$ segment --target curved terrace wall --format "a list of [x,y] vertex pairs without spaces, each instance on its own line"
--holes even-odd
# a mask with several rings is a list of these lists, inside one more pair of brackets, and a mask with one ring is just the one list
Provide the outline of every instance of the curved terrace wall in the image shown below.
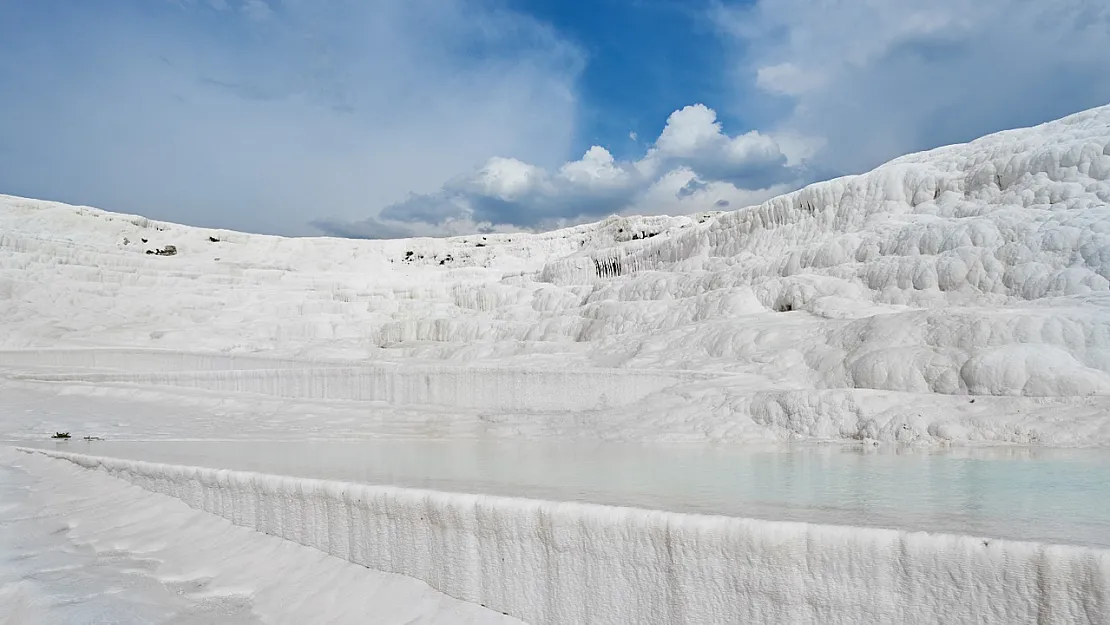
[[1105,623],[1110,617],[1110,552],[1094,549],[887,530],[764,521],[333,482],[103,458],[57,452],[41,452],[93,470],[101,470],[146,489],[171,496],[242,525],[305,545],[368,567],[414,577],[453,597],[479,603],[534,623],[913,623]]

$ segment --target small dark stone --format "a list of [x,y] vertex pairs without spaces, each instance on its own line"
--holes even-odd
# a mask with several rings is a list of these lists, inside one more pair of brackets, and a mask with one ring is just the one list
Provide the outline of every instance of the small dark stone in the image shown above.
[[215,243],[220,241],[221,240],[217,238],[212,236],[210,236],[208,237],[210,242]]
[[146,243],[148,242],[148,239],[144,238],[141,238],[141,242]]

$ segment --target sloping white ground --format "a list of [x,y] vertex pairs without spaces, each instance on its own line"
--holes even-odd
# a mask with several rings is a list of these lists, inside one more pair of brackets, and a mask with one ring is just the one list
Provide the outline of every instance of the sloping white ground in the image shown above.
[[237,526],[224,519],[190,508],[182,501],[143,490],[98,472],[0,446],[0,624],[40,625],[88,623],[200,625],[204,624],[239,625],[258,623],[368,623],[395,624],[520,623],[504,614],[451,598],[414,579],[365,568],[300,545]]
[[[388,241],[279,238],[178,226],[87,208],[0,196],[0,438],[39,438],[55,430],[114,437],[275,438],[423,435],[565,436],[646,440],[874,439],[909,442],[1010,442],[1067,445],[1110,445],[1110,106],[1044,125],[899,159],[867,174],[825,182],[738,212],[670,218],[618,218],[548,233]],[[1106,622],[1108,564],[1105,552],[975,539],[723,519],[258,478],[239,474],[77,459],[242,522],[373,566],[425,579],[436,588],[541,622],[717,622]],[[143,532],[166,531],[147,515],[120,529],[130,504],[109,485],[40,465],[56,491],[33,500],[32,508],[88,517],[86,537],[127,544],[206,567],[199,577],[229,580],[217,604],[244,620],[285,598],[268,573],[242,602],[235,584],[251,584],[266,548],[243,536],[245,576],[211,568],[229,551],[219,528],[200,517],[178,517],[182,543],[158,542]],[[270,563],[310,591],[329,576],[312,577],[305,552],[294,550]],[[107,505],[66,496],[66,481],[103,490]],[[109,580],[127,574],[102,554],[92,555]],[[414,585],[398,609],[429,605]],[[187,598],[159,609],[202,610]],[[25,585],[10,590],[27,607]],[[176,255],[147,254],[173,245]],[[81,524],[65,535],[80,541]],[[139,593],[159,587],[148,578]]]
[[582,504],[545,502],[321,481],[45,452],[94,471],[102,471],[235,522],[370,567],[415,577],[450,595],[489,606],[536,623],[822,623],[1103,623],[1110,619],[1110,551],[929,534],[688,515]]
[[[669,218],[619,218],[547,233],[385,241],[290,239],[192,228],[80,207],[0,196],[0,348],[33,351],[0,356],[0,363],[19,360],[41,375],[55,356],[34,353],[43,348],[113,347],[117,365],[138,348],[168,350],[110,378],[121,389],[156,383],[236,392],[328,387],[329,399],[366,399],[336,386],[320,368],[346,362],[376,365],[364,378],[400,364],[425,366],[428,388],[468,389],[472,410],[512,421],[521,407],[498,394],[499,370],[572,371],[560,381],[527,379],[516,397],[559,397],[553,409],[587,415],[573,432],[590,437],[724,441],[797,438],[1110,444],[1110,106],[1033,127],[895,160],[867,174],[828,181],[736,212]],[[211,373],[213,354],[236,355],[235,373],[197,376],[181,365],[168,375],[160,363],[192,361]],[[449,405],[459,393],[435,391],[376,398]],[[655,375],[668,379],[646,397],[627,383]],[[577,374],[613,392],[580,392]],[[265,383],[261,370],[289,368],[302,369]],[[287,363],[271,367],[252,359],[271,356]],[[176,256],[146,254],[173,244]],[[690,381],[688,371],[717,376]]]

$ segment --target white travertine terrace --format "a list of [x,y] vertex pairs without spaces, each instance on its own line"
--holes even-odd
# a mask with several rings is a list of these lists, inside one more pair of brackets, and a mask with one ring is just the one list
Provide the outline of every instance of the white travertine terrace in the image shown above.
[[877,529],[764,521],[355,484],[162,464],[44,451],[48,455],[121,478],[150,491],[169,495],[243,526],[280,537],[374,569],[411,576],[455,598],[481,604],[531,623],[815,623],[1100,623],[1110,619],[1110,552],[1095,549]]
[[[683,217],[617,217],[551,232],[379,241],[273,237],[185,226],[56,203],[0,195],[0,439],[32,440],[66,428],[125,438],[358,438],[399,435],[734,443],[757,441],[876,441],[938,446],[980,444],[1110,446],[1110,109],[1108,105],[1038,126],[896,159],[865,174],[818,183],[751,208]],[[535,623],[754,622],[781,623],[1104,623],[1110,620],[1110,555],[1096,549],[873,529],[762,521],[327,482],[53,453],[247,526],[376,569],[416,577],[441,592]]]
[[[866,174],[831,180],[738,211],[681,217],[622,217],[551,232],[382,241],[272,237],[181,226],[87,208],[0,196],[0,349],[106,348],[234,357],[242,363],[262,356],[298,362],[300,382],[311,388],[324,366],[427,366],[432,386],[447,387],[495,384],[496,371],[572,371],[562,383],[536,377],[536,396],[562,395],[557,409],[599,411],[605,438],[698,440],[867,439],[936,443],[988,441],[1069,445],[1110,443],[1110,119],[1110,107],[1101,107],[1046,124],[896,159]],[[649,396],[619,388],[653,371],[709,374],[693,384],[660,384]],[[575,406],[576,377],[589,369],[589,378],[613,391],[583,393]],[[520,404],[490,398],[469,402],[475,409],[516,410]],[[220,388],[267,386],[256,371],[250,383],[220,382]],[[184,373],[165,383],[201,384]],[[145,254],[173,244],[175,256]]]

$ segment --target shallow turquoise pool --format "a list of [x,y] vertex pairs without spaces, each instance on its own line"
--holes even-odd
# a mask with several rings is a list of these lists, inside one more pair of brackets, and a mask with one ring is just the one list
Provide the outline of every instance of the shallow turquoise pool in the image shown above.
[[719,448],[546,442],[391,440],[351,442],[154,441],[148,442],[75,441],[41,446],[75,452],[160,462],[455,491],[610,504],[735,516],[921,530],[1110,548],[1110,450],[1073,450],[1022,448],[967,448],[929,451],[842,445]]

